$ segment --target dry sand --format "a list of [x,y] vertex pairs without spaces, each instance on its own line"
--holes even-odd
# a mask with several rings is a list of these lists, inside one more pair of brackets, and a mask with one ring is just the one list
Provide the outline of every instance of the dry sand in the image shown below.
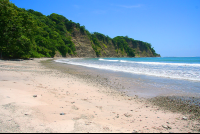
[[[88,83],[74,76],[41,66],[40,60],[45,60],[48,58],[42,58],[40,59],[17,61],[6,61],[0,60],[0,132],[8,133],[9,132],[39,132],[79,133],[80,132],[84,133],[91,132],[95,133],[99,132],[108,133],[119,133],[123,132],[130,133],[134,132],[143,133],[150,133],[171,132],[178,133],[199,132],[199,122],[192,120],[184,120],[183,117],[187,115],[165,111],[155,106],[151,105],[140,99],[124,95],[112,89],[98,86],[94,83]],[[37,98],[33,96],[37,94]]]

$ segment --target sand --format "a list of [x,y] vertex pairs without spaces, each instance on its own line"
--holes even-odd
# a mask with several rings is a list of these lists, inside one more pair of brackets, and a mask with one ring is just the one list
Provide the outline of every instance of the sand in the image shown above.
[[86,132],[95,133],[131,133],[135,132],[142,133],[166,133],[170,132],[179,133],[187,133],[189,132],[194,133],[199,132],[200,124],[197,120],[188,120],[188,115],[184,115],[180,113],[173,113],[169,111],[163,110],[156,106],[150,104],[143,100],[136,97],[129,97],[109,87],[102,86],[95,83],[90,83],[67,73],[64,73],[58,70],[48,68],[42,65],[40,61],[46,60],[49,58],[36,58],[32,60],[14,61],[4,60],[0,60],[0,132],[8,133],[12,132],[23,133],[29,132],[38,133],[44,132],[49,133],[49,132],[66,133],[88,133]]

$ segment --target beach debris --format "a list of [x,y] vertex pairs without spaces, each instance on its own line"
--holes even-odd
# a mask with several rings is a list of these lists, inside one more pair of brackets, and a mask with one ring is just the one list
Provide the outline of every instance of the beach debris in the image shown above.
[[182,117],[182,120],[187,120],[187,117],[183,116],[185,117]]
[[132,114],[125,113],[124,115],[127,117],[132,117]]
[[65,113],[60,113],[60,115],[65,115]]
[[37,95],[33,95],[33,97],[37,97]]

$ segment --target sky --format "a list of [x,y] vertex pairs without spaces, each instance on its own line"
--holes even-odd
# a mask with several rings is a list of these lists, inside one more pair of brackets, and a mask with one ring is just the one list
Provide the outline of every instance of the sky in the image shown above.
[[117,36],[127,36],[135,40],[138,40],[150,43],[157,53],[161,55],[161,57],[200,57],[200,0],[9,0],[13,3],[19,8],[32,9],[36,11],[40,12],[46,16],[54,13],[65,16],[67,19],[80,24],[82,26],[84,25],[86,29],[90,32],[98,32],[113,38]]

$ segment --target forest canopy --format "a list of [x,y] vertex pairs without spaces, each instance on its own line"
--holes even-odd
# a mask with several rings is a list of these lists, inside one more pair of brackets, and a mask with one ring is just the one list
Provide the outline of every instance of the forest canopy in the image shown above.
[[[130,41],[137,43],[137,41],[127,37],[118,36],[113,39],[109,37],[97,32],[91,33],[78,23],[76,23],[71,20],[69,20],[63,16],[55,13],[49,14],[51,15],[46,16],[39,12],[31,9],[26,10],[23,8],[19,8],[12,3],[8,0],[0,0],[0,41],[1,39],[0,48],[0,56],[4,58],[31,58],[50,57],[54,57],[57,50],[60,54],[65,57],[66,55],[77,56],[75,45],[72,40],[73,35],[75,30],[79,30],[81,34],[85,34],[90,39],[92,47],[95,52],[97,57],[101,56],[101,52],[102,46],[99,44],[103,43],[106,48],[106,44],[110,44],[114,45],[116,50],[120,49],[122,52],[126,52],[128,56],[133,57],[135,56],[134,49],[129,46],[128,43]],[[141,42],[147,49],[151,49],[155,56],[157,55],[154,50],[149,43]]]

